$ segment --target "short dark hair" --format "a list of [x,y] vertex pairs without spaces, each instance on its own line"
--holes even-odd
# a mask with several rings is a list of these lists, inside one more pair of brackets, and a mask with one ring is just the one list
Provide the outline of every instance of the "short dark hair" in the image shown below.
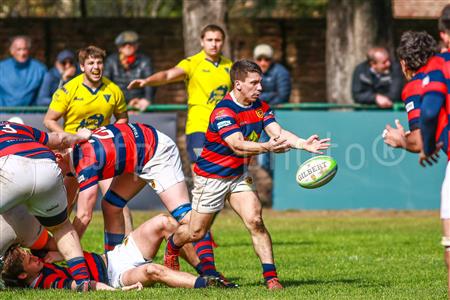
[[425,31],[406,31],[401,36],[399,45],[397,49],[397,54],[399,59],[403,60],[407,68],[413,71],[417,71],[419,69],[427,63],[430,57],[434,56],[437,52],[437,44],[434,38]]
[[83,65],[86,59],[90,57],[95,58],[102,58],[103,62],[105,60],[106,54],[105,50],[102,49],[98,47],[91,45],[90,46],[83,48],[78,51],[78,60],[81,65]]
[[440,32],[444,32],[449,33],[450,29],[450,4],[449,4],[444,7],[438,20],[438,29]]
[[1,277],[7,287],[27,287],[25,280],[23,280],[18,278],[19,275],[24,272],[23,263],[23,258],[22,254],[19,250],[19,244],[15,244],[10,246],[3,257],[3,266],[1,274]]
[[230,71],[230,75],[231,81],[233,85],[236,80],[244,81],[247,77],[248,73],[257,73],[262,76],[262,71],[260,67],[254,62],[250,60],[246,59],[242,60],[236,61],[232,66]]
[[222,35],[223,40],[225,40],[225,31],[219,26],[215,24],[207,24],[201,31],[201,35],[199,36],[203,39],[207,31],[208,32],[220,32]]

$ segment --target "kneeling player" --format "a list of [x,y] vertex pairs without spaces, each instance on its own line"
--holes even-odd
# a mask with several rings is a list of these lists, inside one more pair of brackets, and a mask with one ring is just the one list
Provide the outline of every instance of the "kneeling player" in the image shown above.
[[[174,220],[164,215],[158,215],[141,225],[128,236],[123,242],[112,250],[102,255],[84,252],[85,257],[88,264],[88,268],[91,279],[97,282],[92,288],[99,289],[123,288],[129,289],[138,288],[140,284],[144,286],[149,286],[157,282],[166,284],[171,287],[194,288],[203,288],[213,285],[219,285],[220,278],[214,277],[197,277],[188,273],[173,270],[151,262],[156,254],[163,239],[173,232],[178,225]],[[1,275],[7,286],[14,286],[47,289],[51,288],[76,290],[76,286],[73,279],[67,269],[58,265],[45,263],[40,259],[14,244],[7,252],[4,258],[4,267]]]

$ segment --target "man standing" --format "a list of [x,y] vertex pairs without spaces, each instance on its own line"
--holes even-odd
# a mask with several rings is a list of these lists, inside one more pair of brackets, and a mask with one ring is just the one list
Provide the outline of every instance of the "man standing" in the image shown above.
[[150,105],[154,94],[154,88],[149,86],[143,88],[131,90],[127,90],[127,86],[132,80],[140,78],[145,78],[151,75],[153,72],[152,64],[150,58],[143,54],[137,52],[139,45],[139,37],[137,33],[133,31],[124,31],[117,36],[115,43],[118,48],[118,52],[111,55],[106,59],[104,75],[118,85],[124,93],[126,101],[129,105],[143,111]]
[[[291,80],[289,72],[284,66],[273,61],[273,56],[274,52],[272,47],[267,44],[259,44],[254,49],[253,56],[255,61],[259,66],[263,72],[262,79],[262,88],[263,88],[260,99],[268,103],[270,106],[288,102],[291,92]],[[271,156],[269,153],[265,153],[258,156],[258,161],[262,168],[266,170],[272,176]],[[260,140],[262,142],[266,142],[270,139],[263,130]]]
[[[230,73],[233,89],[220,101],[211,114],[205,145],[194,167],[195,171],[191,218],[188,225],[181,225],[174,234],[168,240],[165,256],[165,265],[169,266],[177,264],[180,247],[188,242],[197,241],[202,238],[210,227],[216,213],[224,207],[224,203],[227,198],[233,210],[240,216],[251,235],[255,251],[262,265],[264,279],[269,289],[281,289],[276,270],[273,256],[271,238],[264,224],[262,217],[262,207],[254,187],[253,180],[247,173],[246,169],[251,156],[268,152],[286,152],[292,148],[301,149],[316,153],[329,147],[328,139],[319,140],[316,134],[305,140],[283,129],[276,122],[272,111],[267,104],[259,99],[262,89],[262,71],[256,63],[248,60],[242,60],[233,64]],[[266,131],[270,137],[270,141],[262,143],[258,142],[262,130]]]
[[197,54],[182,60],[173,68],[156,73],[145,79],[134,80],[129,84],[128,89],[141,88],[145,86],[156,86],[184,80],[186,81],[188,97],[188,109],[185,133],[186,131],[187,150],[191,163],[194,163],[205,141],[205,133],[207,129],[209,116],[214,107],[230,89],[231,83],[230,84],[229,73],[232,62],[221,54],[225,39],[225,33],[222,28],[216,25],[210,24],[205,27],[201,32],[201,45],[203,49]]
[[0,61],[0,106],[28,106],[34,104],[43,78],[47,68],[40,62],[30,57],[31,39],[26,36],[16,36],[12,38],[9,50],[12,57]]
[[403,78],[400,67],[397,63],[392,61],[386,48],[380,47],[372,47],[367,54],[367,60],[358,65],[353,73],[352,86],[352,95],[355,102],[362,104],[375,104],[381,108],[388,108],[392,107],[393,103],[401,100],[401,92],[403,85]]

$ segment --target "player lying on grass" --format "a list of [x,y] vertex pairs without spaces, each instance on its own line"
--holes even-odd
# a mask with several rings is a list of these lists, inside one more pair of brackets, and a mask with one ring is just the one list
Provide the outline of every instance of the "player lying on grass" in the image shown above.
[[[173,268],[178,266],[179,248],[188,243],[200,240],[209,229],[216,214],[223,209],[225,201],[228,200],[234,211],[241,217],[251,236],[254,249],[262,265],[264,279],[269,290],[283,288],[278,279],[274,261],[271,237],[262,219],[262,207],[252,179],[247,172],[247,167],[252,156],[268,152],[285,152],[291,149],[304,149],[313,153],[319,153],[329,147],[329,139],[321,139],[315,134],[305,140],[284,129],[276,122],[273,112],[267,104],[259,99],[262,89],[262,72],[259,66],[250,60],[241,60],[233,64],[230,73],[233,89],[216,106],[211,114],[204,147],[194,167],[195,173],[191,216],[189,224],[182,224],[168,240],[165,257],[165,265]],[[263,129],[270,137],[270,141],[262,143],[257,142]]]
[[[77,213],[73,223],[79,235],[83,235],[92,218],[92,214],[97,197],[98,181],[114,177],[110,187],[102,201],[105,231],[105,250],[110,250],[117,244],[121,243],[124,237],[125,226],[122,211],[124,207],[147,183],[154,189],[169,212],[180,224],[185,224],[189,221],[191,208],[190,200],[183,173],[178,149],[175,143],[167,136],[149,125],[137,123],[113,124],[102,127],[93,131],[91,138],[88,142],[75,145],[70,155],[64,155],[60,163],[61,168],[67,173],[71,172],[76,175],[80,186],[77,205]],[[219,276],[230,287],[237,287],[232,283],[227,281],[215,268],[213,250],[211,244],[199,242],[202,251],[199,258],[195,255],[192,245],[187,245],[186,250],[191,258],[190,262],[201,275]]]
[[[171,287],[192,288],[204,288],[211,285],[220,286],[220,278],[209,276],[197,277],[188,273],[173,270],[151,262],[156,254],[163,239],[173,232],[178,225],[176,221],[169,217],[161,214],[152,218],[141,225],[124,239],[123,243],[118,245],[112,250],[101,255],[94,253],[84,253],[86,259],[93,290],[108,290],[116,288],[137,289],[141,286],[150,286],[155,283],[162,283]],[[7,286],[14,287],[29,287],[39,289],[47,289],[51,288],[76,290],[77,287],[67,268],[62,267],[55,264],[45,263],[39,258],[21,248],[17,245],[13,245],[4,256],[4,264],[1,276]]]

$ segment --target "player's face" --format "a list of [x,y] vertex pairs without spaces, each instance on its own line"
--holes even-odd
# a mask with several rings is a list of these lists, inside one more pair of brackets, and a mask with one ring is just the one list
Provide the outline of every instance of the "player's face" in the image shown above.
[[80,65],[81,70],[83,71],[87,80],[93,83],[99,83],[101,80],[103,73],[104,66],[103,63],[103,59],[101,58],[88,57],[84,62],[85,63]]
[[30,52],[29,46],[26,40],[21,38],[17,38],[12,44],[10,48],[10,52],[14,59],[20,63],[23,63],[27,61],[29,57],[29,50]]
[[33,255],[29,252],[22,249],[18,250],[22,253],[23,261],[23,266],[24,270],[29,276],[38,274],[42,269],[44,264],[42,260],[39,258]]
[[247,76],[244,81],[236,80],[235,87],[246,100],[247,104],[256,101],[259,97],[262,91],[262,83],[261,85],[262,78],[259,74],[255,72],[252,72],[247,74]]
[[207,31],[201,41],[201,45],[204,51],[208,57],[212,58],[216,58],[221,55],[222,50],[224,42],[224,40],[221,32],[219,31]]

